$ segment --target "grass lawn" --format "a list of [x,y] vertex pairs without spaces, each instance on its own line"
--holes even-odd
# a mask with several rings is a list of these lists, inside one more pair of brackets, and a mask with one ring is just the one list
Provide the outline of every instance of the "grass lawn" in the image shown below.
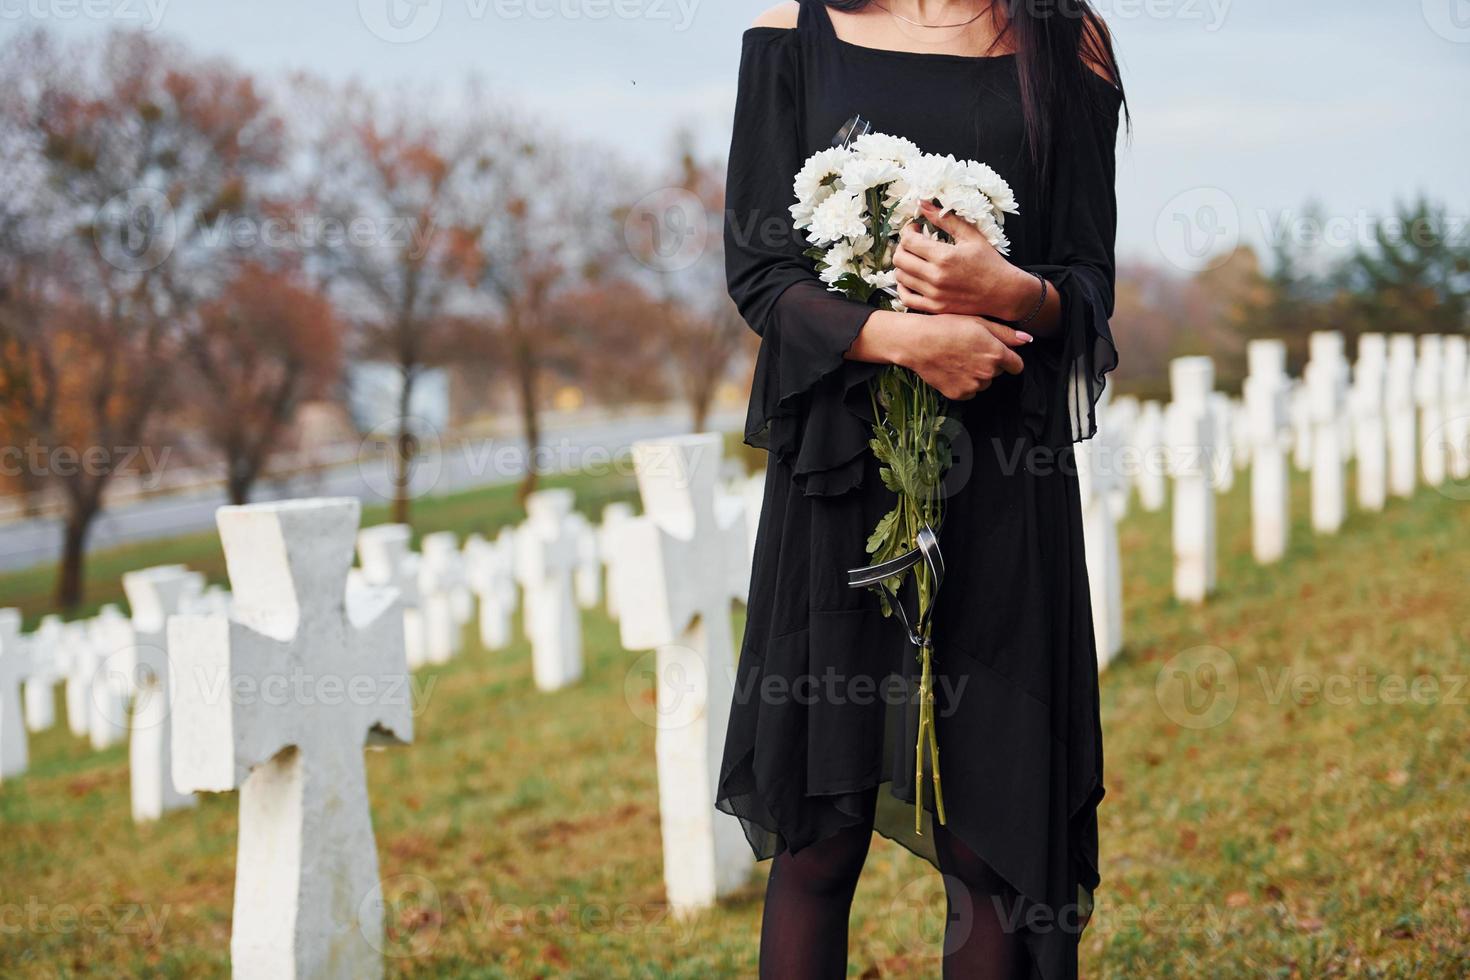
[[[1278,568],[1258,569],[1250,558],[1246,485],[1221,500],[1221,592],[1207,607],[1187,609],[1171,600],[1168,515],[1133,512],[1122,528],[1129,647],[1102,680],[1109,792],[1101,810],[1103,877],[1096,919],[1083,940],[1084,973],[1097,977],[1445,977],[1470,975],[1470,505],[1426,491],[1378,516],[1355,515],[1337,538],[1314,538],[1298,520],[1291,552]],[[416,745],[367,757],[391,932],[389,973],[402,976],[699,978],[754,975],[764,866],[745,892],[691,922],[674,922],[663,910],[653,751],[647,657],[620,651],[614,626],[600,613],[585,617],[588,675],[582,685],[550,697],[533,690],[526,644],[492,655],[473,646],[453,665],[420,673]],[[0,787],[0,976],[223,975],[227,970],[237,799],[220,795],[144,828],[130,822],[125,749],[94,754],[62,726],[32,740],[33,771]],[[877,840],[855,902],[851,976],[937,976],[938,876],[896,846]],[[222,565],[209,536],[99,556],[89,584],[96,600],[116,598],[115,575],[136,564],[183,560],[218,575]],[[490,528],[516,514],[508,489],[419,504],[420,530]],[[0,602],[42,612],[47,579],[34,574],[0,578]],[[601,500],[630,492],[626,484],[576,488]],[[1305,485],[1296,486],[1296,514],[1305,513]]]

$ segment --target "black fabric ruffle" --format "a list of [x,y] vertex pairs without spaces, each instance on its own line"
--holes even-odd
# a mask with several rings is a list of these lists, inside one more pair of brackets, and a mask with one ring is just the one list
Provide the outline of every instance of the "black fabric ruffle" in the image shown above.
[[1038,444],[1054,450],[1092,437],[1097,432],[1096,406],[1102,395],[1107,375],[1117,367],[1118,359],[1109,324],[1112,308],[1112,285],[1097,282],[1087,269],[1052,265],[1033,265],[1025,268],[1045,278],[1058,292],[1061,302],[1061,322],[1056,334],[1025,348],[1026,367],[1021,376],[1021,410],[1031,434]]
[[879,372],[881,366],[845,360],[845,356],[874,309],[829,292],[818,280],[810,279],[794,283],[778,298],[762,335],[745,430],[746,443],[769,451],[772,457],[790,466],[794,478],[809,496],[831,496],[847,492],[860,484],[873,419],[867,383]]

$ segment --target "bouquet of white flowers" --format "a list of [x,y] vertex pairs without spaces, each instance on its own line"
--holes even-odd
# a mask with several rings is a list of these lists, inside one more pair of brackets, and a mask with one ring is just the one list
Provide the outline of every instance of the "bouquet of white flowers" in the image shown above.
[[[998,251],[1008,255],[1009,243],[1004,232],[1005,215],[1019,213],[1011,188],[993,169],[981,163],[924,153],[908,139],[870,132],[849,140],[852,131],[866,128],[859,117],[844,127],[840,144],[811,156],[794,180],[796,203],[790,209],[796,228],[805,233],[817,271],[830,290],[886,310],[905,311],[897,295],[893,257],[904,229],[914,223],[927,237],[950,242],[949,237],[921,217],[920,205],[927,201],[974,224]],[[915,778],[915,830],[920,832],[926,750],[933,783],[936,813],[941,824],[946,823],[934,719],[931,624],[933,604],[944,571],[935,531],[942,521],[942,480],[952,461],[942,396],[912,371],[892,365],[879,374],[871,386],[875,423],[871,447],[881,466],[880,477],[897,496],[896,506],[880,520],[865,546],[874,564],[849,572],[850,585],[876,589],[885,615],[899,614],[921,659]],[[917,614],[911,619],[898,593],[911,571],[915,582]]]

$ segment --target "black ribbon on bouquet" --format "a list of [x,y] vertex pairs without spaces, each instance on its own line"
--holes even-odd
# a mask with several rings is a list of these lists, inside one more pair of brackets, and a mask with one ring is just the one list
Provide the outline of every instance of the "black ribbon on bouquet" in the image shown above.
[[882,563],[848,570],[848,584],[850,588],[876,588],[888,594],[914,646],[921,649],[932,645],[932,641],[924,635],[934,606],[934,602],[912,621],[899,595],[895,592],[889,592],[886,581],[911,569],[921,561],[926,563],[934,579],[933,595],[937,595],[945,573],[945,565],[937,535],[929,525],[923,525],[916,535],[916,548]]

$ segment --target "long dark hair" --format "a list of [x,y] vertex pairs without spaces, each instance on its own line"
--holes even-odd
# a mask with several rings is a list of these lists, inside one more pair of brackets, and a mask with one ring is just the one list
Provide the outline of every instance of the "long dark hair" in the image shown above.
[[[1089,0],[991,0],[990,9],[1001,27],[993,46],[1015,49],[1027,140],[1033,160],[1043,172],[1048,171],[1053,122],[1060,107],[1081,105],[1096,113],[1104,110],[1101,88],[1088,74],[1100,74],[1122,94],[1123,88],[1111,37]],[[873,0],[823,0],[830,8],[854,13],[868,6]],[[1126,94],[1122,108],[1127,119]]]

